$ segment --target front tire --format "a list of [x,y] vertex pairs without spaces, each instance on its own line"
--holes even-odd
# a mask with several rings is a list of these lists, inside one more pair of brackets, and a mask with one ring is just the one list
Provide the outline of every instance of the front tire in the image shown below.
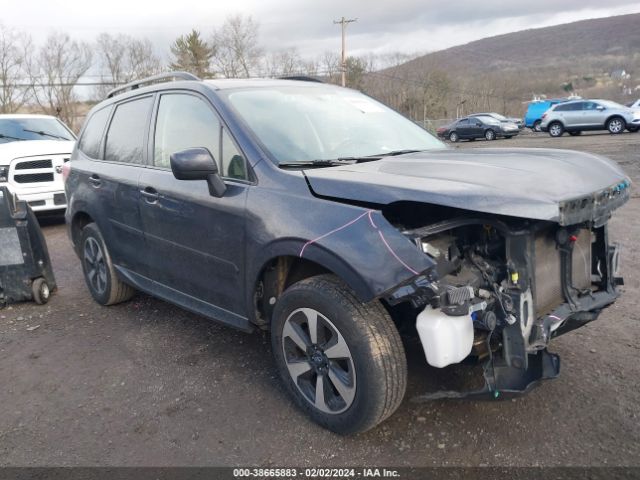
[[459,135],[455,132],[451,132],[449,135],[449,140],[453,143],[455,143],[459,141]]
[[540,132],[542,131],[541,126],[541,120],[538,120],[534,122],[532,129],[535,132]]
[[613,117],[607,121],[606,126],[607,130],[612,134],[619,134],[624,131],[626,127],[626,123],[623,118],[619,117]]
[[485,136],[484,134],[486,140],[489,141],[495,140],[496,136],[495,132],[493,130],[489,129],[485,132]]
[[320,425],[339,434],[351,434],[369,430],[388,417],[399,407],[406,389],[407,371],[405,352],[398,332],[388,313],[378,301],[362,304],[349,287],[333,275],[322,275],[300,281],[289,287],[279,298],[274,310],[271,329],[272,347],[279,374],[298,407]]
[[548,129],[550,137],[561,137],[565,131],[563,125],[559,122],[554,122],[549,125]]
[[94,223],[89,223],[81,232],[81,257],[85,281],[90,292],[95,301],[102,305],[113,305],[130,299],[135,293],[134,289],[120,280],[117,276],[104,240],[99,229]]

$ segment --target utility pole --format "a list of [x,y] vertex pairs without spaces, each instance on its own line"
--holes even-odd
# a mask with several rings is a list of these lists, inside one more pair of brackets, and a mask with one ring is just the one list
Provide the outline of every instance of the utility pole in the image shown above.
[[346,85],[346,42],[345,37],[347,24],[352,23],[357,21],[357,18],[353,19],[347,19],[343,16],[338,22],[334,20],[333,24],[340,24],[342,32],[342,50],[341,61],[342,69],[341,67],[342,73],[342,86],[345,87]]

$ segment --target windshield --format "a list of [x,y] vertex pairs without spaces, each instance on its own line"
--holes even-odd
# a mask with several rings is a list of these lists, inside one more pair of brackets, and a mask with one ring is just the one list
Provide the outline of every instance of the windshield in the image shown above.
[[475,117],[483,121],[484,123],[489,124],[499,124],[500,122],[500,120],[495,118],[491,116],[479,116]]
[[231,105],[269,151],[278,163],[303,162],[318,160],[329,160],[350,157],[365,157],[406,150],[445,149],[445,145],[419,126],[389,108],[366,96],[353,91],[329,87],[282,86],[232,91],[227,95]]
[[614,109],[623,108],[621,109],[627,108],[622,105],[612,101],[606,100],[600,100],[597,102],[608,108],[616,108]]
[[0,143],[6,143],[25,140],[75,140],[73,135],[57,118],[41,118],[17,117],[15,118],[0,118]]

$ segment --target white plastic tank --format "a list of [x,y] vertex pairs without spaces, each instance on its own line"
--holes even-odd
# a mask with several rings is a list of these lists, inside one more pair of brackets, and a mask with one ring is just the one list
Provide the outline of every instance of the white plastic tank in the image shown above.
[[418,315],[416,325],[428,364],[440,368],[460,362],[470,354],[473,344],[474,334],[473,321],[470,314],[459,316],[449,316],[436,309],[428,306]]

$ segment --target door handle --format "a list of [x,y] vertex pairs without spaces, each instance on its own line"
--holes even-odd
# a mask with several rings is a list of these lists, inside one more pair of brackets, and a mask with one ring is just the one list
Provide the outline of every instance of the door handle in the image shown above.
[[146,187],[145,189],[141,190],[140,191],[140,192],[145,199],[146,203],[154,204],[158,202],[159,196],[158,192],[153,188],[151,187]]
[[89,177],[89,181],[93,187],[97,187],[96,188],[101,186],[101,181],[99,176],[95,174],[94,174]]

